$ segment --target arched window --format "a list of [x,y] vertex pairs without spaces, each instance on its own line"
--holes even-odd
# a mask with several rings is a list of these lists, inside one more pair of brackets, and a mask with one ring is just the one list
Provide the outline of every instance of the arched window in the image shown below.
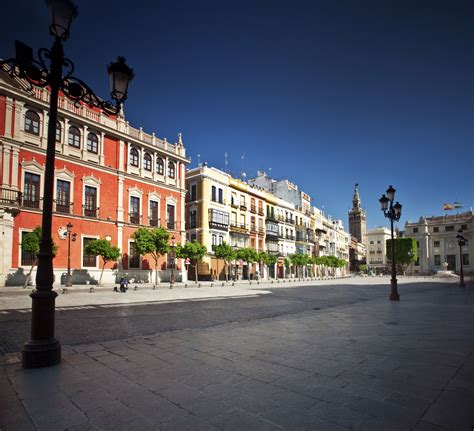
[[161,157],[157,157],[156,164],[156,173],[160,175],[163,175],[164,173],[164,162],[162,158]]
[[168,177],[171,178],[175,178],[175,165],[172,161],[168,162]]
[[139,154],[138,150],[134,147],[132,147],[130,151],[130,165],[136,167],[140,166],[139,165]]
[[98,152],[98,139],[97,135],[93,133],[89,133],[87,137],[87,151],[92,153],[97,154]]
[[68,140],[68,144],[73,147],[80,148],[80,144],[81,136],[80,130],[76,127],[72,125],[69,129]]
[[40,119],[39,115],[34,111],[30,110],[28,110],[25,115],[25,121],[24,125],[25,131],[32,134],[39,135],[39,131]]
[[150,171],[152,170],[152,158],[150,154],[149,153],[145,153],[144,155],[143,166],[145,170]]
[[61,143],[62,139],[62,127],[60,122],[58,120],[56,123],[56,141],[57,143]]

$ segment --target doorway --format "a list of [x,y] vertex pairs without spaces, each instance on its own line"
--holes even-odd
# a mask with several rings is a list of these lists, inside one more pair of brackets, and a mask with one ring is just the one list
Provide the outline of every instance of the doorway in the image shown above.
[[455,271],[456,267],[456,255],[447,255],[446,257],[446,261],[448,265],[447,270],[451,271]]

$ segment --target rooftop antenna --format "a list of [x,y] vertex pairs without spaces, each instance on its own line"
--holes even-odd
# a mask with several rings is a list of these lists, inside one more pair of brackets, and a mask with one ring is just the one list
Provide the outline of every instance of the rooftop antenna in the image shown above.
[[241,157],[242,163],[242,168],[241,170],[243,173],[245,169],[244,168],[245,163],[244,162],[245,156],[245,152],[244,152]]
[[226,151],[224,155],[225,156],[224,171],[226,173],[227,173],[228,159],[228,154]]
[[197,161],[198,167],[201,166],[200,159],[200,154],[197,154]]

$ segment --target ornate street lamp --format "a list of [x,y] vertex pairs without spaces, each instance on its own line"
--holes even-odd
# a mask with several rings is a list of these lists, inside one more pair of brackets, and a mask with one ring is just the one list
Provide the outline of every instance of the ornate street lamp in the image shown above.
[[398,293],[397,284],[395,260],[395,251],[394,230],[393,223],[401,218],[402,206],[399,202],[393,204],[396,190],[390,185],[386,192],[379,200],[381,207],[381,209],[386,217],[390,219],[391,223],[391,262],[391,291],[389,299],[393,301],[397,301],[401,298]]
[[76,241],[77,234],[72,232],[73,225],[69,222],[67,225],[68,247],[68,257],[66,281],[65,286],[63,289],[63,293],[67,293],[67,289],[68,287],[72,287],[72,279],[70,261],[70,245],[71,241]]
[[53,291],[54,274],[53,269],[52,217],[55,157],[55,141],[59,90],[76,104],[83,103],[93,107],[97,107],[114,116],[120,112],[121,104],[126,100],[128,85],[134,76],[133,70],[126,65],[124,59],[119,57],[118,61],[109,65],[108,69],[111,88],[111,96],[114,102],[103,100],[96,96],[89,86],[81,80],[73,76],[74,68],[73,62],[64,56],[63,43],[69,36],[70,26],[79,13],[76,6],[71,0],[46,0],[50,16],[50,34],[55,38],[51,50],[41,48],[38,52],[38,60],[34,60],[32,48],[16,40],[16,57],[5,61],[0,61],[0,66],[8,63],[10,75],[24,79],[31,91],[35,87],[50,87],[50,99],[44,189],[43,196],[42,231],[35,290],[30,295],[32,299],[31,340],[25,343],[22,352],[22,367],[29,368],[50,366],[61,362],[61,345],[54,335],[55,323],[55,300],[57,293]]
[[171,263],[171,269],[170,284],[170,288],[171,290],[174,284],[174,274],[175,260],[176,255],[175,250],[176,245],[175,244],[175,238],[174,234],[171,238],[171,240],[169,256]]
[[465,287],[464,277],[463,270],[463,262],[462,247],[466,245],[467,240],[466,239],[462,234],[463,233],[462,229],[458,229],[458,233],[456,236],[460,249],[460,287]]

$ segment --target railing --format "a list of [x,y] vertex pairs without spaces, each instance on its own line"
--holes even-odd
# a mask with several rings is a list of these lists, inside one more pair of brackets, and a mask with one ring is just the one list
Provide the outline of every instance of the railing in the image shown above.
[[134,213],[129,213],[129,217],[130,223],[136,224],[140,224],[140,220],[141,218],[140,214],[133,212]]
[[174,221],[167,221],[166,224],[167,229],[170,230],[176,230],[176,222]]
[[236,208],[240,207],[239,206],[239,204],[233,201],[231,201],[231,207]]
[[160,222],[160,219],[158,218],[149,218],[149,225],[153,227],[158,227]]
[[23,199],[22,206],[28,208],[40,208],[40,202],[39,198],[34,198],[28,197]]
[[295,239],[294,235],[286,235],[286,239],[289,240],[295,240]]
[[84,216],[89,217],[97,218],[97,213],[99,208],[97,207],[88,206],[84,206]]
[[259,226],[258,231],[259,235],[264,235],[265,233],[265,232],[264,228],[260,227]]
[[20,206],[22,201],[22,193],[17,190],[10,189],[6,188],[0,188],[0,204],[5,205]]
[[247,207],[245,203],[241,203],[240,205],[240,209],[244,211],[248,210],[247,209]]
[[261,208],[258,209],[258,214],[262,216],[264,215],[264,210]]
[[287,222],[285,223],[293,224],[295,223],[294,219],[287,218],[285,221]]
[[209,227],[212,228],[222,230],[228,230],[229,226],[228,224],[218,222],[210,220],[209,223]]
[[256,213],[256,207],[255,205],[251,205],[250,210],[252,213]]
[[257,232],[257,228],[256,225],[252,224],[251,223],[250,230],[252,233],[256,233]]
[[277,238],[279,237],[279,233],[271,230],[266,230],[266,237],[269,238]]
[[248,229],[246,225],[244,224],[231,224],[230,226],[230,230],[235,232],[244,233],[248,233]]
[[68,214],[70,213],[71,204],[67,202],[56,202],[55,209],[56,207],[56,212]]

